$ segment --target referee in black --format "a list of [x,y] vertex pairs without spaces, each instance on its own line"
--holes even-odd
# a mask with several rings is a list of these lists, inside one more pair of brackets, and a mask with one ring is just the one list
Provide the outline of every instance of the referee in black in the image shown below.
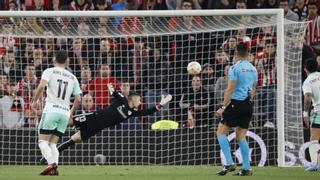
[[237,168],[232,159],[230,145],[226,135],[227,135],[232,127],[236,127],[236,138],[239,144],[242,157],[243,160],[242,169],[235,175],[240,176],[251,176],[252,172],[250,168],[249,155],[249,148],[248,144],[246,140],[246,135],[249,125],[250,121],[252,117],[253,109],[250,99],[254,94],[256,89],[256,85],[258,80],[257,69],[248,61],[249,47],[243,42],[238,44],[236,48],[235,55],[236,60],[235,64],[230,67],[228,78],[228,85],[224,95],[224,99],[223,104],[220,109],[216,113],[217,117],[221,117],[217,132],[217,138],[219,142],[220,147],[224,154],[226,159],[226,164],[221,171],[216,174],[220,176],[226,175],[229,172],[233,171]]

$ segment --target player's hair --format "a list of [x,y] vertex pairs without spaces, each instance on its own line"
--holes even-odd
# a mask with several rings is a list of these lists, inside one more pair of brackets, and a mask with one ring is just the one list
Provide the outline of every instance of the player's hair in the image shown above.
[[56,56],[55,61],[60,64],[65,64],[68,58],[68,54],[65,50],[61,50],[57,52],[55,58]]
[[318,64],[315,58],[311,58],[307,59],[304,65],[304,67],[310,72],[308,73],[316,72],[317,70]]
[[249,53],[249,49],[247,44],[243,42],[239,42],[236,47],[236,51],[238,55],[238,56],[243,57],[247,57]]
[[141,97],[142,96],[138,93],[131,91],[133,92],[130,92],[128,96],[128,100],[131,100],[133,98],[131,97],[137,96]]

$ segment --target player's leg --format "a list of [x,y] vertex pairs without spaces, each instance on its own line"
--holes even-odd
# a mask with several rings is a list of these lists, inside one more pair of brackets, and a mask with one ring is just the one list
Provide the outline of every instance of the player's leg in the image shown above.
[[236,131],[236,138],[239,145],[243,161],[242,165],[242,169],[236,174],[234,175],[241,176],[252,176],[252,172],[250,168],[249,153],[249,147],[248,143],[246,139],[246,135],[249,127],[250,122],[252,118],[253,110],[252,104],[249,100],[247,101],[239,102],[238,106],[240,110],[241,114],[238,119]]
[[81,135],[81,131],[79,131],[77,132],[70,137],[70,139],[62,143],[58,146],[58,151],[61,152],[70,147],[71,145],[72,147],[75,143],[79,143],[82,142]]
[[74,119],[73,124],[74,124],[76,129],[78,129],[80,130],[73,135],[66,141],[60,144],[58,147],[59,152],[61,152],[68,148],[76,143],[80,143],[84,140],[90,139],[89,138],[97,133],[95,124],[97,117],[95,114],[91,113],[86,113],[88,114],[83,114],[75,116]]
[[235,175],[242,176],[251,176],[252,174],[252,172],[250,168],[249,155],[249,147],[248,143],[246,139],[246,135],[248,130],[247,128],[237,127],[236,130],[236,138],[240,148],[240,150],[242,157],[243,162],[242,163],[242,168],[239,173],[238,173]]
[[317,165],[318,158],[318,154],[317,153],[320,148],[319,142],[320,138],[320,115],[319,113],[315,113],[315,115],[312,120],[310,131],[310,142],[312,143],[309,147],[309,152],[311,159],[311,165],[305,169],[307,170],[305,171],[317,171],[319,167]]
[[56,143],[59,139],[58,137],[56,140],[55,135],[57,134],[56,131],[59,121],[59,117],[56,116],[52,113],[47,113],[42,115],[42,119],[39,126],[39,147],[44,158],[46,159],[49,166],[43,170],[40,174],[41,175],[57,175],[54,171],[56,170],[57,166],[56,162],[55,153],[51,147],[51,145],[54,141]]
[[227,173],[235,170],[235,165],[232,158],[231,154],[231,150],[229,142],[227,138],[227,134],[229,133],[230,129],[230,127],[229,126],[224,124],[225,123],[219,123],[217,133],[217,138],[221,149],[224,155],[226,160],[226,164],[221,171],[218,172],[217,175],[222,176],[227,174]]

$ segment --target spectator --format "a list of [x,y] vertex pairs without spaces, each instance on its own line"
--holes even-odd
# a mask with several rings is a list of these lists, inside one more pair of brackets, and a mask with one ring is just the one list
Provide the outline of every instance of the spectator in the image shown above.
[[227,54],[230,60],[233,61],[234,53],[236,48],[237,42],[237,38],[235,36],[231,36],[230,38],[226,40],[223,44],[223,48],[224,50]]
[[92,77],[90,68],[83,68],[81,72],[81,77],[80,81],[81,89],[83,93],[83,94],[87,94],[89,89],[90,82],[92,81]]
[[108,89],[107,85],[108,83],[112,83],[114,87],[114,88],[119,90],[120,84],[118,80],[114,77],[111,76],[111,70],[110,65],[106,64],[101,64],[100,67],[100,72],[99,77],[95,77],[91,82],[89,86],[89,92],[94,98],[96,105],[96,109],[98,108],[102,109],[110,104],[110,94],[108,93]]
[[277,0],[267,0],[266,3],[266,8],[278,8]]
[[[39,123],[41,119],[43,109],[44,105],[44,96],[41,96],[37,102],[36,107],[32,108],[26,108],[25,111],[25,127],[36,127]],[[32,92],[32,97],[34,97],[35,93],[35,89],[33,89]]]
[[[139,129],[143,128],[143,122],[144,118],[142,117],[132,117],[125,121],[121,124],[121,125],[123,129]],[[121,83],[120,88],[121,93],[126,97],[128,97],[131,89],[130,84],[127,80],[123,80]],[[139,108],[139,110],[141,110],[143,109],[143,105],[142,104]]]
[[[119,11],[128,10],[128,5],[129,5],[127,1],[128,0],[118,0],[118,2],[112,5],[111,8],[113,10]],[[120,17],[116,18],[115,19],[115,25],[118,27],[121,23],[122,18]]]
[[167,8],[164,0],[144,0],[142,4],[139,5],[138,10],[166,10]]
[[[160,48],[156,47],[151,51],[151,52],[149,57],[147,61],[143,62],[143,66],[142,68],[143,72],[142,75],[143,79],[143,83],[145,86],[147,90],[145,97],[147,108],[151,108],[152,107],[158,102],[161,100],[161,96],[165,96],[169,94],[168,89],[169,89],[168,85],[170,81],[169,77],[171,73],[168,59],[162,53]],[[148,122],[152,123],[156,121],[158,117],[165,115],[166,117],[169,113],[169,106],[165,107],[162,107],[161,111],[158,112],[152,115],[148,116]]]
[[82,105],[81,112],[79,114],[94,112],[96,111],[93,98],[91,94],[85,94],[83,97],[82,101]]
[[12,36],[14,31],[14,26],[13,22],[9,19],[6,19],[2,21],[2,31],[1,29],[2,34],[6,34],[6,36],[4,36],[0,37],[0,56],[4,55],[7,50],[11,50],[16,51],[18,46],[19,46],[19,39]]
[[35,34],[39,34],[42,35],[44,31],[44,27],[40,20],[40,18],[32,17],[26,17],[26,21],[25,21],[20,25],[19,30],[20,31],[25,33],[26,34],[30,33],[30,32]]
[[50,9],[54,11],[56,11],[60,10],[60,0],[52,0],[52,7]]
[[208,5],[209,7],[209,9],[235,9],[235,0],[220,0],[218,1],[212,2]]
[[18,66],[16,66],[16,62],[15,55],[14,51],[10,50],[8,50],[5,55],[4,57],[4,61],[1,65],[1,66],[0,70],[6,74],[9,77],[16,82],[21,79],[21,70],[20,72]]
[[215,62],[214,60],[215,66],[216,76],[217,78],[225,76],[224,75],[224,69],[225,65],[229,63],[229,58],[226,52],[222,50],[218,50],[215,54]]
[[4,73],[0,71],[0,98],[4,97],[4,96],[9,94],[8,83],[8,76]]
[[[214,85],[216,81],[215,71],[214,70],[211,64],[210,64],[207,63],[203,65],[203,68],[201,73],[203,81],[203,88],[208,92],[213,92],[214,90]],[[212,95],[211,97],[213,97]]]
[[[214,86],[215,98],[216,101],[215,104],[218,105],[218,106],[223,104],[224,97],[224,93],[227,88],[228,82],[228,77],[230,65],[225,65],[224,74],[224,76],[223,77],[219,77],[216,82]],[[216,107],[215,109],[217,109]]]
[[198,76],[192,76],[191,88],[189,88],[187,93],[182,95],[182,96],[179,103],[180,109],[181,107],[184,115],[185,115],[182,119],[187,120],[186,125],[188,128],[192,128],[195,126],[205,126],[209,125],[209,114],[210,98],[208,93],[203,89],[202,84],[201,78]]
[[16,85],[14,82],[10,82],[8,90],[9,90],[9,94],[0,99],[0,127],[7,128],[21,128],[24,124],[24,101],[22,97],[16,96]]
[[39,79],[36,77],[35,66],[33,63],[29,63],[24,66],[24,75],[23,79],[19,80],[17,85],[18,87],[17,95],[23,97],[24,99],[25,106],[24,108],[25,110],[29,110],[31,109],[30,104],[32,96],[33,91],[36,87],[39,82]]
[[[198,16],[194,17],[190,16],[185,16],[181,17],[174,17],[170,19],[168,27],[170,31],[178,30],[182,30],[186,29],[190,30],[191,29],[198,28],[204,25],[204,24],[203,20],[199,17]],[[193,8],[193,1],[189,0],[183,0],[182,3],[182,10],[192,10]]]
[[296,0],[295,7],[294,6],[293,10],[297,15],[298,13],[299,19],[299,21],[305,21],[303,20],[307,19],[308,15],[308,9],[305,3],[305,0]]
[[71,2],[69,8],[71,10],[81,11],[92,10],[94,9],[94,7],[93,3],[89,0],[75,0]]
[[266,8],[266,4],[265,1],[267,0],[248,0],[247,3],[249,9],[257,9]]
[[236,5],[236,9],[247,9],[247,5],[245,0],[237,0]]
[[318,13],[317,5],[316,1],[310,1],[308,4],[308,9],[309,15],[307,19],[310,21],[307,28],[306,35],[306,44],[312,47],[315,52],[319,55],[320,55],[320,44],[319,46],[320,40],[320,19]]
[[77,32],[79,36],[88,36],[89,34],[90,29],[89,25],[84,22],[80,22],[82,23],[79,23],[77,28]]
[[276,80],[276,70],[275,66],[276,62],[276,50],[275,46],[271,40],[267,40],[263,52],[258,53],[256,58],[254,64],[257,69],[258,73],[258,85],[257,94],[260,100],[259,104],[260,110],[263,114],[261,118],[264,122],[264,127],[274,128],[276,124],[275,109],[275,102]]
[[297,21],[299,20],[299,16],[289,8],[289,0],[280,0],[279,4],[279,8],[285,9],[284,10],[284,17],[289,20],[293,21]]
[[106,0],[96,0],[95,3],[95,10],[110,10],[110,8],[107,3]]
[[34,49],[33,58],[34,63],[36,71],[36,77],[39,78],[41,77],[43,71],[49,67],[49,64],[46,62],[44,62],[43,57],[43,50],[39,47],[38,47]]
[[42,47],[41,48],[43,51],[43,62],[47,64],[48,65],[53,64],[52,60],[54,56],[54,53],[57,48],[55,43],[55,39],[51,37],[55,36],[54,35],[53,32],[49,31],[45,31],[44,34],[47,38],[43,39]]
[[81,75],[81,69],[86,66],[88,65],[88,56],[87,49],[86,40],[85,40],[81,38],[74,38],[72,42],[72,46],[69,50],[69,56],[70,62],[69,66],[72,70],[72,72],[77,76],[75,77],[80,77]]

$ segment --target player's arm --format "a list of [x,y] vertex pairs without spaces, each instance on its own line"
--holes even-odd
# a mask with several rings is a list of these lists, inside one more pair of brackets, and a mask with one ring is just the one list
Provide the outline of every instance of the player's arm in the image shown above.
[[81,91],[79,83],[77,79],[76,79],[74,83],[73,89],[72,93],[75,97],[72,108],[71,107],[70,114],[70,119],[72,116],[79,107],[81,102],[81,95],[82,91]]
[[121,99],[122,101],[124,98],[124,96],[122,94],[115,90],[115,89],[111,83],[109,83],[107,84],[109,93],[115,98],[119,100]]
[[257,84],[254,84],[250,93],[250,100],[253,100],[254,99],[256,94],[256,90]]
[[172,99],[172,95],[168,94],[170,95],[164,96],[162,96],[160,103],[155,105],[153,108],[146,109],[144,110],[134,111],[132,115],[133,116],[145,116],[150,115],[160,110],[161,108],[162,107],[168,104]]
[[304,106],[303,116],[304,122],[307,127],[309,127],[310,120],[309,116],[309,112],[311,107],[312,101],[311,97],[311,93],[305,93],[304,96],[304,104],[303,108]]
[[37,105],[37,101],[39,100],[40,96],[42,96],[44,90],[47,84],[47,80],[43,79],[41,79],[40,83],[37,88],[34,96],[31,103],[32,108],[36,109]]
[[43,73],[41,78],[40,83],[37,88],[34,96],[31,102],[31,107],[34,109],[38,108],[37,107],[37,103],[41,95],[42,97],[43,93],[43,92],[47,84],[52,76],[52,72],[51,69],[46,69]]
[[229,78],[227,88],[225,92],[224,97],[223,103],[221,107],[217,112],[216,115],[217,117],[221,117],[224,111],[229,104],[230,104],[232,95],[236,87],[237,83],[237,76],[236,71],[234,67],[231,67],[229,71],[228,80]]

